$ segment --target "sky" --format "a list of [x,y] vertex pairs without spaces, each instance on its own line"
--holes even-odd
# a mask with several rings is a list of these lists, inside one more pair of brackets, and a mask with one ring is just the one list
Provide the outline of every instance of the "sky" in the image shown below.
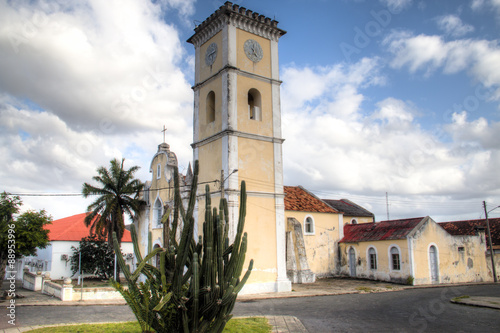
[[[443,221],[484,218],[483,200],[491,210],[500,204],[500,0],[429,1],[407,0],[311,0],[241,1],[234,3],[279,21],[278,27],[288,32],[279,41],[283,146],[284,184],[291,186],[301,185],[323,199],[347,198],[375,213],[377,220],[430,216],[438,222]],[[166,141],[177,155],[181,173],[192,160],[194,47],[185,41],[193,34],[194,27],[223,5],[223,1],[179,0],[90,0],[72,1],[0,0],[0,190],[23,195],[24,209],[44,209],[56,219],[84,212],[90,201],[77,196],[49,196],[45,194],[79,194],[84,182],[90,182],[99,166],[107,166],[112,158],[125,158],[127,167],[138,164],[141,168],[135,176],[144,181],[151,179],[150,162],[163,138],[162,127],[167,126]],[[490,212],[491,217],[500,217],[498,209]]]

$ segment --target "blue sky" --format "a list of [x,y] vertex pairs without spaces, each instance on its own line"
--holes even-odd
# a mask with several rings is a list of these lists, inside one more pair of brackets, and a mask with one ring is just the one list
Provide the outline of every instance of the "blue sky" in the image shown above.
[[[321,0],[261,1],[232,1],[280,22],[278,26],[288,32],[279,42],[284,151],[285,185],[303,185],[321,197],[330,199],[349,198],[374,212],[379,220],[387,219],[386,193],[388,193],[390,219],[429,215],[438,221],[481,218],[483,199],[492,208],[500,204],[500,108],[500,0],[432,1],[404,0],[355,1],[351,0],[331,1]],[[177,154],[182,170],[191,162],[194,50],[186,41],[192,34],[195,23],[202,21],[222,5],[222,1],[166,0],[78,1],[68,4],[62,1],[0,1],[0,183],[3,190],[14,193],[79,193],[82,183],[90,179],[99,165],[107,165],[113,157],[125,157],[128,164],[142,166],[138,176],[144,180],[150,179],[149,163],[162,139],[161,129],[165,124],[168,128],[166,140]],[[23,197],[27,208],[46,208],[56,219],[85,211],[87,202],[81,198]]]

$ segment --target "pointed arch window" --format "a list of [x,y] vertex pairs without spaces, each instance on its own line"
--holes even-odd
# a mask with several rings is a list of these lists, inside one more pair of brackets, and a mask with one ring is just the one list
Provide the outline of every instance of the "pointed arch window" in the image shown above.
[[210,91],[207,96],[206,105],[206,118],[207,124],[215,121],[215,93],[212,91]]
[[376,270],[377,268],[377,254],[375,248],[371,247],[370,247],[368,251],[370,269],[372,270]]
[[153,219],[153,227],[157,228],[161,227],[162,208],[162,204],[160,199],[158,197],[156,201],[155,200]]
[[253,88],[249,90],[248,95],[248,103],[249,115],[249,119],[259,121],[263,120],[262,119],[261,99],[261,95],[260,92],[256,89]]

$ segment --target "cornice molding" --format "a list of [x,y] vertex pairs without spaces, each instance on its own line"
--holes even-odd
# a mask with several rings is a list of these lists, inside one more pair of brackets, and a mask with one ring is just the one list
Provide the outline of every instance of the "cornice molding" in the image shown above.
[[235,4],[228,1],[216,11],[208,18],[199,25],[195,27],[195,34],[186,41],[193,44],[196,48],[202,45],[228,25],[234,26],[240,29],[273,41],[279,41],[277,40],[287,32],[277,27],[278,22],[262,15]]
[[228,65],[224,67],[217,72],[201,82],[198,83],[191,87],[194,90],[199,90],[203,86],[207,84],[222,74],[233,72],[245,77],[252,78],[269,83],[277,85],[282,85],[283,81],[274,79],[260,75],[245,71],[243,71],[236,67]]
[[271,137],[260,135],[227,129],[227,130],[222,131],[215,134],[197,142],[191,144],[192,148],[198,148],[205,145],[215,141],[225,136],[233,136],[250,139],[267,142],[278,143],[282,144],[286,140],[282,138]]

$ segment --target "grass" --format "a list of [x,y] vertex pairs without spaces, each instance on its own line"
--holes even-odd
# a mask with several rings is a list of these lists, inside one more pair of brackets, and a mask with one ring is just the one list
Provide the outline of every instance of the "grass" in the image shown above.
[[393,289],[393,286],[389,285],[386,285],[385,288],[388,289]]
[[453,301],[457,301],[461,299],[464,299],[469,298],[471,297],[467,295],[463,295],[458,297],[453,298]]
[[[140,325],[136,322],[123,322],[121,323],[95,324],[85,324],[61,326],[49,327],[37,329],[29,331],[31,333],[123,333],[141,333]],[[243,333],[247,332],[258,333],[267,333],[271,332],[271,327],[269,324],[267,319],[260,317],[253,317],[251,318],[239,318],[231,319],[227,324],[223,332],[226,333]]]
[[359,286],[361,287],[358,287],[355,289],[361,291],[366,292],[370,292],[374,290],[375,289],[373,289],[369,287]]

